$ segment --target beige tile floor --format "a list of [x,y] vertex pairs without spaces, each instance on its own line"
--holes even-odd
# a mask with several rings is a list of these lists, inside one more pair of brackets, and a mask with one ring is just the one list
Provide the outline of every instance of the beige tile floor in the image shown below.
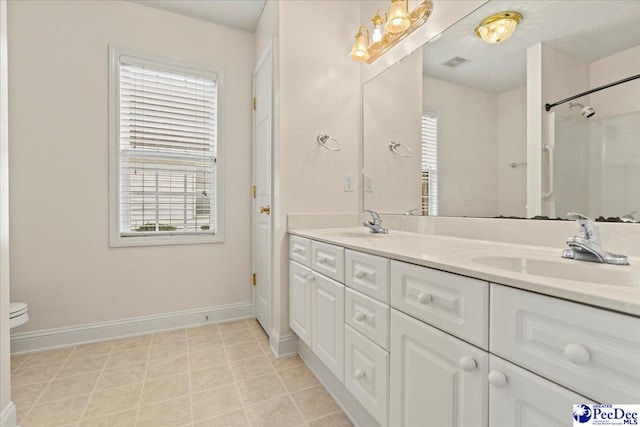
[[89,344],[42,352],[12,356],[12,399],[17,407],[19,424],[23,427],[54,426],[105,427],[148,426],[152,427],[209,426],[307,426],[340,427],[353,425],[298,356],[275,359],[268,345],[267,336],[254,319]]

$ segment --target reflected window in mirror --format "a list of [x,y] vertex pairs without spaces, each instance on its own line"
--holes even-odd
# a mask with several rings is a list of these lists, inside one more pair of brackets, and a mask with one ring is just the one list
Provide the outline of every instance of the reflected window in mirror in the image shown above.
[[434,216],[438,214],[438,158],[437,154],[438,150],[438,117],[435,113],[427,112],[423,112],[422,119],[421,135],[422,159],[422,183],[421,206],[421,215],[427,215]]

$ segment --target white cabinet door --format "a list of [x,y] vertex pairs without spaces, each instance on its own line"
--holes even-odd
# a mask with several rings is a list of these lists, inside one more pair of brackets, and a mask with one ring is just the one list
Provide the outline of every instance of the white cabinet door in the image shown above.
[[586,398],[495,356],[491,355],[489,380],[490,408],[489,420],[492,427],[561,427],[572,425],[573,421],[571,410],[574,404],[587,404],[591,402]]
[[344,383],[344,285],[314,272],[314,282],[312,288],[312,318],[311,322],[312,328],[312,350],[340,381]]
[[488,353],[430,326],[392,309],[391,316],[390,381],[390,425],[397,427],[403,426],[412,427],[438,426],[461,427],[488,426]]
[[345,387],[371,414],[382,426],[387,426],[388,402],[388,393],[389,353],[382,349],[346,324],[345,326]]
[[308,345],[311,346],[311,293],[312,289],[311,285],[312,271],[308,268],[301,265],[294,261],[290,261],[289,282],[289,322],[291,329],[295,331],[299,338]]

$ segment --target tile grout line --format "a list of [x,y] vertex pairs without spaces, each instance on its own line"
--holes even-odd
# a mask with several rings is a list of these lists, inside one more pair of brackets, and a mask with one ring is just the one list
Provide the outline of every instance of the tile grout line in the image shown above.
[[[44,393],[54,380],[62,369],[63,367],[69,359],[71,355],[75,352],[77,346],[74,346],[62,363],[56,372],[47,383],[47,384],[41,392],[33,406],[29,410],[27,414],[25,414],[22,424],[24,424],[28,417],[38,405],[39,400],[41,399]],[[33,353],[30,353],[29,356],[23,363],[30,358]],[[42,366],[46,366],[44,365],[37,365],[34,367]]]
[[233,369],[232,364],[228,356],[227,350],[227,346],[224,341],[221,333],[221,338],[223,345],[223,350],[233,378],[234,380],[234,385],[239,397],[239,400],[241,404],[245,419],[246,419],[250,427],[253,425],[247,411],[247,406],[242,397],[239,386],[239,382],[235,374]]
[[[292,395],[293,393],[287,387],[279,373],[275,365],[269,359],[265,349],[260,345],[260,347],[268,361],[272,366],[276,374],[276,376],[283,387],[286,393],[284,395],[288,397],[293,404],[297,411],[303,421],[303,424],[306,425],[308,424],[305,417]],[[258,340],[260,340],[256,332],[252,331]],[[267,339],[268,341],[268,334]],[[280,397],[282,396],[277,396]]]
[[[95,392],[105,370],[107,364],[113,352],[114,347],[113,342],[110,349],[111,350],[107,353],[107,357],[104,362],[92,391],[89,396],[86,403],[79,420],[78,421],[79,424],[85,417],[86,412],[89,406],[89,404]],[[75,348],[74,351],[75,353]]]
[[139,418],[141,407],[142,399],[145,387],[148,370],[149,370],[151,350],[153,346],[153,335],[155,334],[151,334],[151,339],[149,345],[144,375],[143,376],[139,399],[138,398],[138,403],[135,409],[136,413],[134,421],[134,426],[138,425]]

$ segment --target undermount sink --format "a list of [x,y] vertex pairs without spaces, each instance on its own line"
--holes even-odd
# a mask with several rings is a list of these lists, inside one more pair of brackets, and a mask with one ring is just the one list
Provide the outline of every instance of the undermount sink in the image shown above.
[[482,255],[469,258],[471,262],[489,267],[505,270],[513,272],[566,280],[570,280],[618,286],[640,286],[640,271],[630,266],[613,266],[582,261],[550,260],[522,257],[501,255]]

